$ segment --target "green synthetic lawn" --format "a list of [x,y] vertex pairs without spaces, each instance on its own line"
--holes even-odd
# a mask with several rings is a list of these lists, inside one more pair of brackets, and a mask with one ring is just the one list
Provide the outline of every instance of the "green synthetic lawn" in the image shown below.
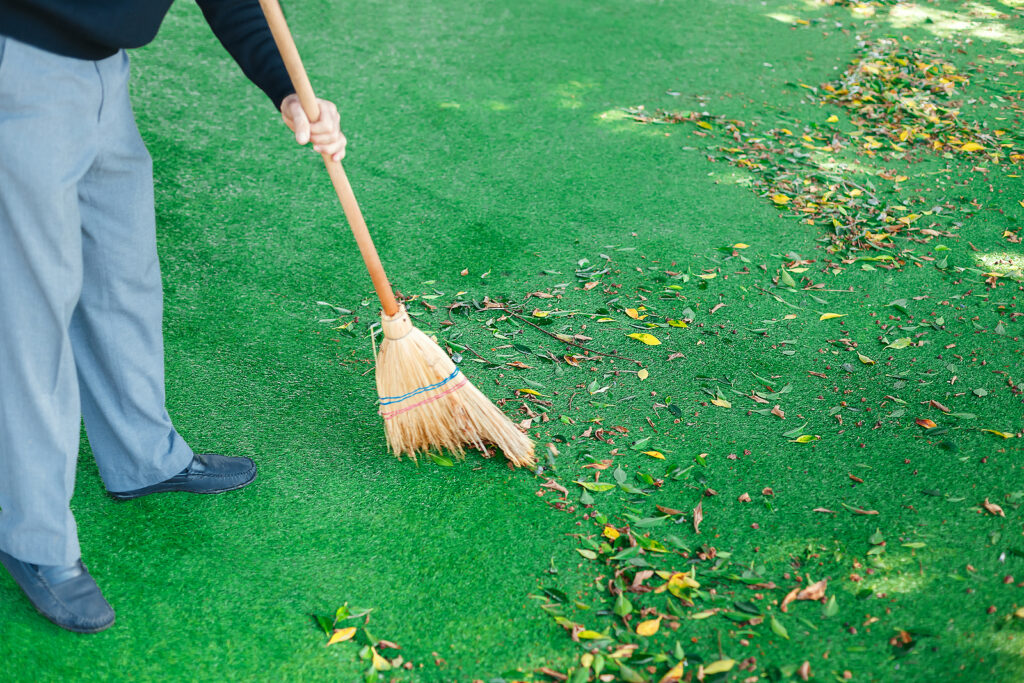
[[[801,224],[738,182],[734,167],[706,160],[709,143],[696,127],[642,125],[623,116],[623,107],[705,110],[716,116],[769,122],[821,120],[830,113],[805,103],[800,85],[833,79],[856,54],[858,32],[936,41],[967,6],[930,3],[896,27],[882,5],[866,23],[845,8],[798,2],[429,2],[295,3],[288,16],[318,94],[338,103],[350,147],[346,167],[392,281],[404,295],[442,295],[410,306],[422,327],[465,346],[465,373],[520,421],[513,390],[532,387],[552,400],[551,421],[532,428],[543,462],[551,441],[561,453],[540,477],[473,454],[453,467],[397,461],[387,453],[376,407],[367,323],[377,315],[370,287],[318,157],[296,147],[262,94],[244,80],[190,3],[177,3],[154,44],[134,54],[134,109],[155,162],[159,238],[164,275],[168,408],[194,449],[255,457],[261,477],[245,490],[217,497],[156,496],[120,505],[106,497],[84,439],[74,506],[85,559],[119,616],[112,630],[86,637],[65,633],[37,616],[8,578],[0,578],[0,680],[191,679],[358,680],[367,668],[353,642],[329,647],[311,614],[330,615],[344,603],[373,608],[368,627],[373,636],[398,643],[415,670],[386,673],[383,680],[466,681],[499,677],[547,681],[539,667],[566,672],[584,652],[532,597],[554,588],[591,608],[566,607],[569,619],[601,632],[612,627],[611,598],[592,583],[609,568],[580,556],[574,534],[597,535],[602,527],[582,518],[577,479],[594,479],[585,454],[658,477],[672,467],[695,467],[644,496],[595,492],[596,508],[621,528],[625,512],[649,518],[656,504],[686,511],[687,522],[668,529],[694,554],[713,546],[734,564],[695,563],[698,577],[762,566],[770,603],[795,587],[791,572],[827,579],[839,613],[802,601],[778,616],[788,638],[762,624],[742,644],[735,625],[720,617],[690,620],[643,643],[653,653],[671,653],[677,640],[695,662],[757,657],[756,671],[729,671],[723,680],[790,676],[807,659],[815,680],[947,680],[1015,681],[1024,677],[1024,630],[1010,614],[1024,603],[1024,522],[1020,510],[1023,410],[1006,379],[1021,381],[1020,284],[1006,277],[991,291],[973,270],[955,276],[930,266],[806,274],[829,283],[827,292],[783,291],[771,283],[789,254],[820,261],[822,228]],[[887,162],[940,201],[979,198],[985,208],[960,215],[959,239],[944,239],[951,266],[976,267],[978,254],[1024,252],[1002,234],[1022,227],[1024,190],[1005,168],[949,159],[952,187],[918,171],[944,168],[942,158],[914,164]],[[489,297],[556,315],[545,331],[593,336],[592,348],[640,360],[651,376],[640,382],[627,361],[552,365],[535,351],[574,352],[537,329],[473,310],[440,326],[457,294],[465,303]],[[1001,88],[1020,91],[1024,23],[1010,2],[993,3],[1006,19],[976,11],[970,52],[941,48],[959,64],[982,57],[1005,59]],[[944,316],[948,330],[928,328],[927,346],[885,351],[876,319]],[[645,305],[665,319],[696,311],[691,327],[651,329],[663,345],[641,345],[621,308]],[[776,399],[787,419],[747,413],[761,406],[727,391],[765,390],[752,372],[792,388]],[[1020,132],[1019,113],[980,102],[964,108],[974,118]],[[550,475],[570,489],[573,513],[555,509],[556,492],[537,493]],[[672,300],[659,300],[667,271],[694,274]],[[574,271],[592,265],[611,269],[593,290],[580,288]],[[587,427],[627,427],[613,446],[580,436]],[[321,300],[355,312],[351,337],[322,320],[340,316]],[[828,412],[843,400],[874,412],[846,413],[842,427]],[[817,442],[797,445],[781,435],[804,423]],[[834,343],[844,328],[873,366]],[[889,646],[900,628],[918,639],[907,653]],[[648,435],[664,463],[628,447]],[[469,362],[476,353],[494,363],[525,362],[528,371]],[[714,388],[726,390],[731,409],[707,404]],[[705,519],[696,535],[689,517],[701,500]],[[914,419],[932,419],[948,432],[925,433]],[[980,510],[983,499],[1002,505],[1005,519]],[[929,399],[975,418],[945,417]],[[898,407],[889,395],[905,401],[904,414],[872,425]],[[524,298],[537,292],[565,291],[562,299]],[[682,410],[678,420],[664,407],[666,395]],[[907,314],[886,305],[904,297]],[[819,322],[823,311],[847,316]]]

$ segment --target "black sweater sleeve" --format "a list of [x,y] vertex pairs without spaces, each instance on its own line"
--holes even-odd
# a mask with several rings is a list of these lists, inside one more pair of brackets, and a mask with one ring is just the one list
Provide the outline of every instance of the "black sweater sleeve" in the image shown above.
[[196,0],[207,21],[220,41],[239,65],[247,77],[264,91],[278,109],[283,99],[294,91],[282,59],[274,42],[268,25],[257,0]]

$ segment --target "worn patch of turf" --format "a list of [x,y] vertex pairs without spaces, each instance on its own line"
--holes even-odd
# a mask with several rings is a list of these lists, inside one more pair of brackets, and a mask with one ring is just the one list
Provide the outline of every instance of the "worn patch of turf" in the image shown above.
[[[318,159],[291,144],[273,112],[224,55],[193,6],[176,6],[155,44],[135,54],[135,107],[154,158],[165,291],[169,409],[194,448],[257,457],[262,475],[253,487],[220,497],[162,496],[119,505],[106,498],[84,443],[75,506],[86,560],[119,614],[114,629],[86,639],[62,632],[35,616],[9,579],[0,580],[4,668],[52,680],[88,672],[98,678],[253,678],[354,680],[369,668],[356,642],[330,646],[311,615],[332,615],[341,604],[374,608],[361,635],[394,641],[415,669],[382,674],[402,680],[548,679],[539,669],[581,677],[581,658],[596,644],[606,656],[636,643],[628,659],[605,657],[603,675],[658,679],[682,657],[692,677],[714,662],[735,661],[720,680],[794,678],[805,660],[816,681],[853,674],[853,680],[1018,679],[1024,671],[1019,609],[1024,552],[1021,536],[1019,283],[1007,277],[987,283],[981,255],[1020,255],[1021,183],[1007,166],[961,157],[887,160],[907,190],[955,206],[957,236],[911,245],[917,255],[949,259],[887,270],[865,260],[826,269],[823,225],[807,225],[755,192],[726,160],[722,127],[642,125],[623,109],[706,111],[712,117],[799,129],[832,113],[805,98],[807,88],[835,79],[858,53],[858,35],[929,41],[973,76],[963,116],[1019,132],[1019,10],[999,4],[1006,19],[955,3],[841,5],[723,2],[696,10],[687,3],[316,3],[293,7],[289,17],[316,87],[340,105],[350,146],[347,168],[390,275],[426,328],[461,354],[467,374],[518,420],[530,418],[546,463],[538,477],[474,455],[452,467],[397,462],[387,454],[375,413],[368,325],[376,316],[370,288]],[[630,611],[609,590],[647,568],[694,571],[700,594],[627,592]],[[836,606],[803,600],[778,608],[790,589],[825,579]],[[591,360],[546,332],[641,362]],[[613,461],[598,481],[627,485],[582,496],[602,460]],[[632,633],[661,614],[660,630],[647,638]],[[576,644],[575,624],[607,637]],[[663,342],[651,347],[625,335],[643,331]],[[670,552],[627,551],[631,539]],[[782,436],[806,423],[807,444]],[[981,508],[984,500],[1001,505],[1005,518]],[[905,335],[916,346],[882,348]],[[778,406],[785,418],[753,412]],[[516,313],[485,307],[484,296]]]

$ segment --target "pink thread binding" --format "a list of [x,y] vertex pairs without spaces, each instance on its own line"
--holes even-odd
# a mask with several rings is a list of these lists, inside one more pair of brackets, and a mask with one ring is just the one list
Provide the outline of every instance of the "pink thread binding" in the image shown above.
[[446,395],[452,393],[467,384],[468,380],[464,377],[463,380],[450,388],[429,398],[423,400],[411,405],[398,410],[380,413],[385,420],[391,419],[405,412],[437,400]]

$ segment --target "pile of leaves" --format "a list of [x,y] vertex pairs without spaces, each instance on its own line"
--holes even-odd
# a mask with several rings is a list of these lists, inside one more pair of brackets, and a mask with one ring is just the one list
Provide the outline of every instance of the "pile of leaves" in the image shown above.
[[[413,662],[406,660],[400,653],[401,647],[394,642],[376,638],[368,629],[372,608],[351,607],[346,603],[331,616],[312,614],[316,623],[327,637],[326,647],[347,643],[356,645],[355,658],[367,666],[363,676],[364,683],[377,683],[381,681],[390,680],[395,672],[410,671],[414,668]],[[345,625],[353,622],[359,625]]]
[[963,90],[970,80],[951,63],[927,48],[890,39],[862,43],[860,54],[837,81],[814,87],[802,84],[815,104],[838,106],[849,119],[844,125],[834,113],[822,122],[776,125],[760,133],[758,123],[727,119],[698,112],[647,112],[642,106],[625,110],[639,123],[694,124],[705,132],[718,132],[732,141],[719,147],[708,159],[722,158],[750,175],[748,182],[757,193],[806,224],[826,227],[826,251],[843,259],[853,259],[862,251],[887,255],[885,267],[899,267],[914,259],[912,245],[900,248],[894,240],[926,244],[936,237],[954,237],[958,223],[951,219],[956,206],[948,202],[929,207],[924,197],[908,198],[900,195],[901,185],[909,178],[880,165],[918,151],[947,156],[966,155],[975,163],[1020,165],[1024,160],[1021,134],[1001,129],[990,130],[959,115]]

